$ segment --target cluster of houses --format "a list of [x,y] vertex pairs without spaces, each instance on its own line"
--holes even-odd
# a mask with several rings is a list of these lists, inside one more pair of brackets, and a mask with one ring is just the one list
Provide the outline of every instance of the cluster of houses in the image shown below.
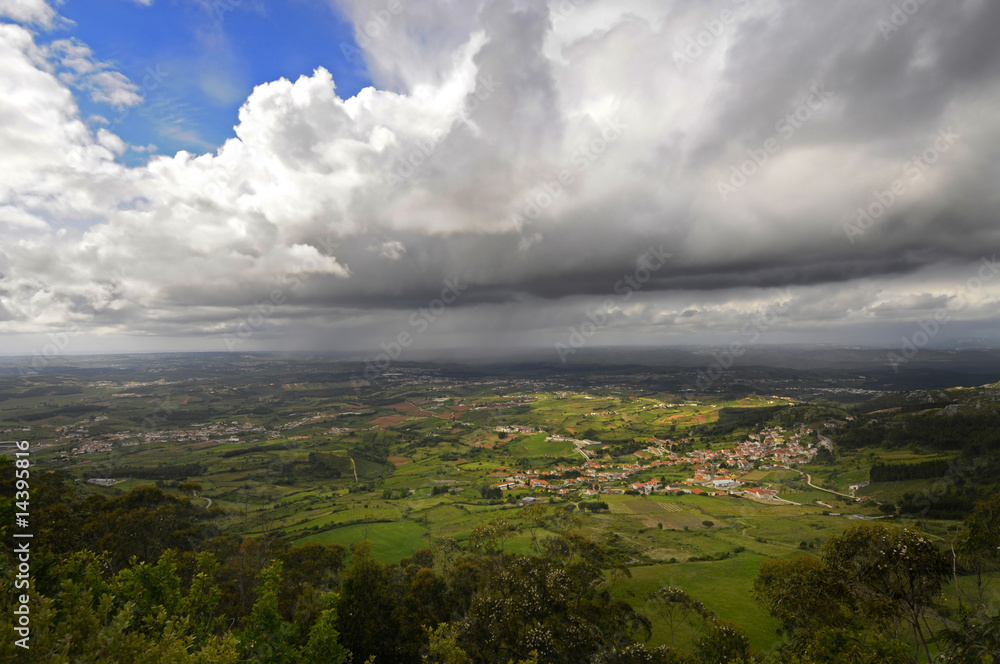
[[511,426],[498,426],[494,428],[494,431],[501,433],[506,433],[529,434],[535,433],[536,429],[535,428],[517,425],[513,425]]
[[472,410],[478,411],[481,410],[504,410],[518,407],[530,404],[537,401],[537,397],[520,395],[516,398],[501,402],[493,402],[489,403],[475,402],[470,406]]
[[[241,442],[240,435],[245,436],[250,433],[266,432],[265,428],[245,422],[213,423],[190,429],[173,430],[150,430],[139,432],[129,431],[110,433],[91,437],[88,432],[90,422],[85,421],[56,428],[59,443],[76,442],[69,454],[79,455],[111,451],[115,444],[126,447],[155,442],[197,442],[236,443]],[[102,417],[95,418],[95,422],[106,418]]]
[[[775,499],[778,495],[776,491],[754,487],[746,487],[742,478],[755,467],[788,468],[793,464],[808,463],[817,451],[805,438],[814,432],[804,426],[791,435],[779,427],[748,436],[747,440],[732,448],[695,450],[681,454],[673,451],[676,441],[652,439],[646,448],[632,454],[639,460],[634,463],[606,463],[592,458],[592,453],[584,450],[584,446],[601,444],[593,441],[583,441],[560,436],[550,436],[549,440],[561,440],[575,443],[586,459],[579,467],[559,465],[551,470],[526,470],[513,473],[500,469],[490,475],[501,479],[492,486],[502,490],[527,489],[565,495],[577,492],[584,497],[633,491],[644,495],[685,493],[707,495],[738,495],[753,499]],[[665,484],[655,478],[637,482],[627,481],[634,475],[659,468],[686,465],[693,465],[693,476],[682,483]]]
[[97,440],[85,439],[76,447],[72,448],[71,454],[76,455],[105,452],[108,452],[112,450],[112,443],[107,441]]

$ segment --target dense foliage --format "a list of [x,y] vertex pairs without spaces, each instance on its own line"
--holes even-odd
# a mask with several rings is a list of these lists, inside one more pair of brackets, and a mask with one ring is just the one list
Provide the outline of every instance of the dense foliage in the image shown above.
[[993,413],[948,412],[940,409],[931,409],[919,412],[893,415],[878,413],[860,415],[837,430],[836,440],[839,445],[847,449],[881,446],[888,448],[904,448],[909,447],[936,450],[961,450],[970,455],[983,455],[1000,448],[1000,415]]
[[932,460],[915,463],[875,463],[870,470],[869,479],[874,482],[886,482],[943,477],[950,471],[950,463],[946,460]]
[[811,664],[849,662],[877,664],[938,661],[972,663],[990,662],[981,655],[1000,652],[998,615],[989,613],[980,583],[975,597],[958,590],[960,608],[957,614],[941,603],[941,588],[959,573],[974,573],[979,578],[1000,563],[1000,494],[978,504],[953,548],[945,551],[919,531],[880,524],[861,524],[827,541],[820,559],[810,555],[765,561],[754,584],[754,594],[780,622],[787,641],[779,650],[780,662]]

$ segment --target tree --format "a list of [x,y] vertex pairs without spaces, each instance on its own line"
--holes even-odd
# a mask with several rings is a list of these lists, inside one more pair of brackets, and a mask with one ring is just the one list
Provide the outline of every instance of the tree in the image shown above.
[[201,484],[191,481],[178,482],[176,489],[190,496],[195,495],[197,491],[201,491],[202,488]]
[[831,574],[843,580],[859,614],[886,630],[891,629],[895,621],[901,620],[908,624],[915,640],[923,649],[928,661],[932,661],[928,639],[933,638],[926,616],[950,572],[948,561],[931,541],[915,530],[895,528],[880,524],[864,524],[831,538],[825,546],[824,561]]
[[979,615],[970,615],[964,616],[960,625],[956,628],[946,630],[945,635],[946,645],[940,661],[951,662],[958,664],[979,664],[996,661],[995,657],[1000,651],[1000,614],[995,614],[991,616]]
[[339,598],[335,593],[329,593],[324,600],[325,607],[310,630],[308,640],[302,651],[301,664],[350,664],[353,655],[339,641],[339,633],[336,628],[337,622],[337,613],[336,608]]
[[239,635],[239,639],[243,656],[247,661],[271,664],[289,664],[294,661],[293,656],[294,626],[282,619],[278,609],[278,598],[282,582],[282,562],[275,561],[259,573],[258,578],[257,597]]
[[836,463],[836,456],[827,446],[823,445],[818,450],[813,458],[813,462],[817,464],[828,465]]
[[988,499],[977,503],[973,513],[966,518],[963,532],[959,539],[957,550],[963,564],[973,570],[977,581],[978,605],[984,605],[985,573],[1000,567],[1000,493],[995,493]]
[[479,571],[468,611],[462,622],[458,645],[474,662],[486,664],[506,664],[511,661],[530,660],[536,651],[538,661],[548,664],[567,664],[585,661],[603,662],[605,655],[632,644],[639,634],[649,635],[649,622],[626,602],[614,599],[606,585],[605,569],[612,560],[602,546],[579,534],[567,533],[540,541],[541,556],[474,554],[466,562]]
[[[649,595],[647,602],[658,615],[665,621],[669,634],[669,644],[672,649],[685,646],[703,633],[715,618],[714,614],[699,600],[692,598],[683,590],[675,587],[660,587]],[[691,633],[685,641],[678,641],[679,631],[684,628]]]
[[442,623],[435,628],[425,627],[428,638],[428,652],[423,659],[426,664],[472,664],[472,660],[459,644],[459,627],[453,623]]
[[310,595],[314,595],[318,604],[314,608],[314,617],[323,609],[319,594],[335,589],[336,576],[341,570],[346,549],[338,544],[324,545],[312,541],[299,546],[289,547],[278,552],[277,559],[283,563],[284,580],[279,598],[279,608],[285,615],[292,615],[294,607]]
[[412,566],[410,570],[416,569],[405,595],[400,601],[395,616],[400,628],[400,661],[419,661],[420,650],[426,645],[428,637],[425,628],[444,623],[451,618],[451,606],[447,584],[430,568]]
[[695,649],[704,664],[749,664],[754,660],[748,637],[744,631],[734,624],[717,618],[712,624],[710,630],[696,641]]
[[183,609],[185,613],[195,619],[193,630],[193,634],[196,644],[206,643],[214,633],[221,631],[223,620],[219,612],[222,592],[220,588],[214,581],[213,577],[218,569],[218,564],[214,556],[209,552],[202,552],[197,555],[195,562],[195,572],[187,595],[184,599]]
[[356,657],[362,660],[374,655],[379,662],[399,662],[398,651],[399,628],[396,611],[399,594],[394,586],[391,573],[387,566],[374,558],[371,551],[371,542],[366,540],[353,546],[351,563],[343,574],[337,608],[337,624],[343,643]]
[[995,493],[988,499],[977,503],[972,513],[968,516],[953,548],[953,569],[957,575],[958,564],[975,574],[977,597],[973,606],[963,605],[961,590],[956,581],[960,604],[958,625],[945,631],[944,661],[976,664],[987,661],[1000,652],[1000,613],[990,614],[987,609],[986,592],[986,580],[991,572],[1000,567],[1000,494]]
[[473,528],[469,538],[470,545],[473,549],[489,555],[495,555],[502,554],[507,540],[517,532],[518,528],[506,519],[498,519],[492,522],[479,525]]
[[841,609],[845,591],[837,579],[830,576],[821,560],[811,555],[800,555],[790,559],[774,559],[762,561],[752,591],[755,598],[765,605],[771,615],[781,622],[781,633],[794,639],[807,635],[822,627],[845,628],[852,624],[850,613]]
[[503,492],[500,488],[484,485],[480,487],[480,494],[484,499],[493,500],[499,500],[503,498]]
[[[49,596],[32,592],[31,607],[31,651],[16,648],[12,620],[0,626],[0,662],[36,661],[93,664],[116,662],[195,664],[235,664],[239,659],[239,647],[233,634],[205,634],[201,631],[203,620],[212,625],[210,616],[201,616],[193,610],[197,587],[193,583],[187,597],[182,597],[173,554],[169,552],[154,563],[136,563],[105,580],[108,557],[87,552],[75,552],[65,557],[52,572],[61,582],[50,589]],[[10,594],[0,597],[0,613],[11,616]],[[6,571],[9,558],[0,553],[0,570]]]
[[[825,546],[822,559],[806,556],[785,560],[764,561],[754,585],[754,594],[782,624],[782,631],[792,639],[781,651],[788,661],[828,662],[851,661],[878,663],[918,661],[920,649],[930,662],[930,644],[934,637],[926,620],[949,572],[947,559],[931,541],[916,531],[879,524],[862,524],[830,539]],[[915,649],[908,657],[898,635],[902,626],[912,633]]]

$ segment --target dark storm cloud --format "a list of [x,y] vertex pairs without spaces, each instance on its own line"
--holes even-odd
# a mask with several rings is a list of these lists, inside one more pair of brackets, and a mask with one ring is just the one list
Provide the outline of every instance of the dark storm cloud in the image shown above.
[[[573,2],[571,11],[536,1],[408,3],[362,45],[377,87],[343,101],[328,72],[258,85],[241,110],[235,137],[214,155],[159,157],[136,169],[114,163],[115,136],[86,129],[68,89],[39,65],[47,56],[26,29],[4,27],[0,64],[55,111],[45,127],[16,99],[5,100],[0,149],[18,159],[1,159],[0,331],[33,333],[75,325],[112,335],[219,337],[255,315],[255,342],[279,343],[285,334],[361,344],[379,330],[403,327],[412,312],[439,298],[447,280],[465,286],[433,332],[451,340],[561,334],[580,317],[580,307],[612,297],[619,311],[601,332],[617,339],[725,330],[781,301],[789,333],[908,317],[934,306],[953,306],[955,290],[1000,241],[995,211],[1000,203],[1000,41],[1000,4],[982,1],[837,3],[757,2]],[[985,319],[995,313],[997,282],[990,279],[960,315]],[[381,4],[366,0],[337,2],[361,30]],[[643,257],[652,249],[670,257],[651,270]]]

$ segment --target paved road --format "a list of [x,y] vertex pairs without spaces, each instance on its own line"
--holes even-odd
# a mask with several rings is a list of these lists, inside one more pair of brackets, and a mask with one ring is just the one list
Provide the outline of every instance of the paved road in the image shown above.
[[821,487],[813,484],[812,481],[811,475],[805,473],[801,471],[799,471],[801,475],[805,477],[807,481],[807,485],[815,489],[854,500],[858,500],[854,496],[847,494],[842,493]]
[[[846,494],[835,491],[814,485],[812,481],[811,475],[799,471],[801,475],[807,478],[807,485],[815,489],[854,500],[858,500],[854,495]],[[829,438],[825,436],[819,435],[819,444],[825,446],[833,453],[834,448],[833,441]]]

